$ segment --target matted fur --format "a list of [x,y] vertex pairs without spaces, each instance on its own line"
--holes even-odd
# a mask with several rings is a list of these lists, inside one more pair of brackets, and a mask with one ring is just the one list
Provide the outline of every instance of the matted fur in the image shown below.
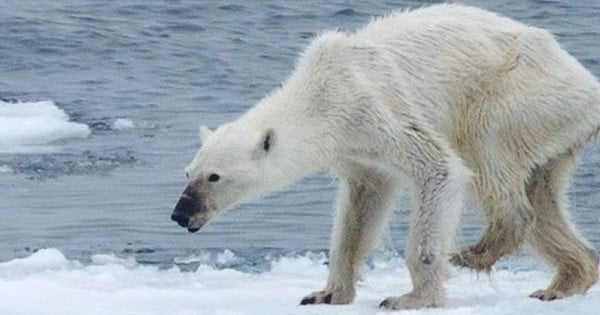
[[[596,134],[600,125],[600,86],[596,79],[559,45],[550,33],[483,10],[457,5],[437,5],[412,11],[400,12],[377,19],[355,33],[327,32],[322,34],[304,51],[294,71],[282,85],[236,121],[223,125],[213,132],[202,129],[203,146],[187,169],[190,176],[188,204],[198,205],[198,210],[190,209],[190,228],[196,230],[209,218],[251,197],[281,188],[319,170],[329,170],[340,182],[330,253],[330,273],[325,288],[304,298],[301,303],[350,303],[354,298],[358,264],[371,247],[391,212],[399,181],[408,180],[414,185],[413,211],[406,255],[414,290],[399,297],[386,298],[381,307],[400,309],[440,306],[446,301],[442,282],[449,276],[447,261],[486,271],[501,256],[512,253],[524,240],[529,240],[551,264],[558,268],[557,276],[548,288],[534,293],[534,297],[547,300],[584,292],[598,279],[598,257],[595,250],[577,234],[566,213],[565,190],[575,157],[583,144]],[[450,257],[465,194],[473,194],[489,223],[479,242]],[[220,174],[219,182],[207,183],[208,174]]]

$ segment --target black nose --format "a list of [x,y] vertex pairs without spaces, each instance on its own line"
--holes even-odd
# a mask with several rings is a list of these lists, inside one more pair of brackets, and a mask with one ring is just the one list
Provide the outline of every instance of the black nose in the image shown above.
[[193,214],[196,210],[196,203],[194,199],[185,193],[189,188],[186,188],[186,191],[182,194],[175,207],[171,215],[171,219],[176,222],[182,227],[188,227],[190,219],[191,214]]
[[170,219],[176,222],[182,227],[187,227],[189,223],[189,218],[187,215],[183,214],[172,214]]

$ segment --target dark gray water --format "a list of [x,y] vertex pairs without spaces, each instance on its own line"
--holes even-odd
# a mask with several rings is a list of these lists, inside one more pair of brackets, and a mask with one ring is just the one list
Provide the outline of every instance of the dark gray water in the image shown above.
[[[61,149],[52,153],[0,154],[0,166],[9,171],[0,172],[0,261],[25,256],[39,248],[56,247],[70,257],[85,260],[93,253],[112,253],[135,256],[141,262],[168,265],[177,257],[208,250],[230,249],[245,257],[261,257],[268,254],[327,249],[331,222],[331,208],[335,187],[324,173],[310,177],[286,190],[246,204],[224,215],[197,234],[191,235],[169,220],[171,210],[185,182],[183,170],[198,148],[197,132],[200,125],[217,126],[238,116],[281,82],[290,71],[298,54],[319,31],[332,28],[352,29],[367,23],[371,18],[396,9],[420,6],[427,1],[251,1],[243,2],[199,1],[22,1],[0,0],[0,98],[24,101],[52,100],[74,120],[88,125],[93,130],[89,138],[66,140],[56,144]],[[497,11],[519,20],[552,30],[563,45],[596,75],[600,76],[600,2],[595,0],[573,1],[480,1],[466,3]],[[574,219],[595,246],[600,248],[600,145],[589,147],[577,172],[571,196],[574,204]],[[391,234],[393,247],[402,251],[407,225],[407,214],[401,212],[394,218]],[[464,240],[475,239],[480,225],[471,212],[465,216]],[[134,129],[115,130],[111,124],[118,117],[134,121]]]

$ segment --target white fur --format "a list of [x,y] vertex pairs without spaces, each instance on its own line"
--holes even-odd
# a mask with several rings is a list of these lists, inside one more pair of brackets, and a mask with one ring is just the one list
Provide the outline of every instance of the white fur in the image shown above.
[[[533,169],[570,150],[574,150],[596,133],[600,124],[600,86],[594,77],[561,47],[547,31],[525,25],[483,10],[457,5],[438,5],[407,12],[399,12],[376,20],[354,33],[328,32],[321,35],[304,51],[293,72],[280,89],[274,91],[236,121],[222,126],[213,132],[201,131],[203,146],[188,168],[192,180],[200,180],[211,173],[220,173],[222,180],[210,186],[205,194],[214,204],[215,213],[256,195],[281,188],[319,170],[328,170],[341,180],[330,253],[330,274],[325,290],[308,296],[306,302],[349,303],[354,297],[357,265],[372,245],[388,216],[399,180],[405,176],[414,182],[414,209],[406,256],[414,287],[412,292],[398,298],[387,298],[382,305],[391,308],[416,308],[442,305],[444,301],[443,281],[448,277],[447,265],[465,191],[472,191],[486,214],[501,216],[509,226],[527,226],[537,215],[527,197],[526,186]],[[274,135],[269,152],[263,152],[261,144],[269,129]]]

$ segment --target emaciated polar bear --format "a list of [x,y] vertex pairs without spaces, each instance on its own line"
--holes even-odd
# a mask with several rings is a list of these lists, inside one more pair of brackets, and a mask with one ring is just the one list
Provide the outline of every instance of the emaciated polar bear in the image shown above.
[[[380,305],[385,308],[402,309],[440,306],[445,300],[443,282],[448,276],[447,261],[479,270],[488,270],[500,257],[512,253],[526,239],[558,272],[550,286],[531,295],[544,301],[585,292],[598,278],[598,254],[577,232],[569,221],[565,191],[578,154],[585,143],[597,134],[600,123],[600,83],[558,44],[550,33],[483,10],[457,5],[437,5],[408,12],[399,12],[376,20],[354,33],[330,32],[322,34],[304,51],[293,72],[283,84],[237,120],[223,125],[213,132],[201,127],[202,147],[186,170],[189,182],[171,217],[193,233],[214,216],[237,203],[259,194],[279,189],[319,170],[327,170],[340,180],[330,251],[330,272],[325,288],[304,298],[301,303],[349,303],[354,299],[358,265],[389,217],[399,181],[410,180],[414,187],[414,209],[405,258],[414,284],[411,293],[385,299]],[[465,193],[473,196],[487,219],[487,228],[479,241],[452,256],[452,244]]]

